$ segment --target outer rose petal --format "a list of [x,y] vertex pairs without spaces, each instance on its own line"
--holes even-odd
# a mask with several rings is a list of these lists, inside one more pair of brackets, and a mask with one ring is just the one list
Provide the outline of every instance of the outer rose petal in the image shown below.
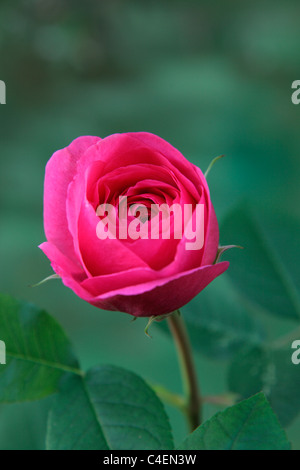
[[207,265],[211,264],[215,261],[217,254],[219,242],[219,228],[217,219],[213,205],[212,205],[210,201],[210,208],[209,223],[205,239],[206,240],[204,252],[202,260],[202,265]]
[[160,153],[167,158],[169,162],[177,168],[184,175],[189,177],[194,182],[200,179],[197,174],[197,168],[183,156],[181,152],[175,148],[169,143],[163,139],[153,134],[145,132],[138,132],[136,133],[128,133],[127,135],[143,143],[146,147],[151,148],[156,151]]
[[98,297],[94,297],[88,292],[83,289],[82,285],[69,278],[63,280],[64,284],[72,289],[82,298],[98,308],[109,310],[125,312],[137,317],[148,317],[154,315],[156,316],[166,314],[182,307],[198,294],[210,283],[217,277],[226,271],[229,266],[229,262],[222,262],[215,265],[201,267],[188,272],[178,274],[172,277],[163,279],[157,279],[153,281],[109,292]]
[[66,214],[66,206],[68,186],[72,181],[77,171],[77,163],[88,148],[100,140],[102,140],[98,137],[87,136],[77,138],[67,147],[54,153],[54,154],[47,164],[46,169],[44,189],[44,225],[46,237],[48,241],[53,243],[57,248],[68,256],[74,258],[73,241],[68,228],[68,224]]

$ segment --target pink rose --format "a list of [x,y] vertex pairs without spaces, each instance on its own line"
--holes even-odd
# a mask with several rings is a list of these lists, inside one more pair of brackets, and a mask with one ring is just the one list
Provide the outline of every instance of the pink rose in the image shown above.
[[[213,264],[216,258],[219,240],[218,224],[206,180],[201,170],[185,159],[181,153],[161,138],[148,133],[129,133],[112,135],[103,139],[87,136],[76,139],[67,148],[57,151],[48,162],[46,169],[44,193],[44,223],[47,242],[43,243],[40,247],[49,259],[54,270],[62,279],[63,283],[74,291],[79,297],[100,308],[125,312],[135,316],[155,316],[169,313],[185,305],[211,282],[228,268],[229,262]],[[148,209],[151,205],[176,204],[183,208],[188,204],[194,208],[199,205],[204,208],[203,242],[200,249],[186,249],[188,240],[184,232],[181,238],[171,237],[167,239],[149,237],[120,239],[120,237],[99,239],[97,228],[102,217],[96,214],[99,205],[108,204],[117,208],[120,196],[125,199],[129,207],[142,205]],[[143,223],[150,221],[150,211],[143,215]],[[136,218],[131,215],[128,223]]]

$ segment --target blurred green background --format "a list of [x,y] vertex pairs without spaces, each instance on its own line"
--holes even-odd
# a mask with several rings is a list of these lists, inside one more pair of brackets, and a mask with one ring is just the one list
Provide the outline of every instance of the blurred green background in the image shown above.
[[[79,299],[57,280],[37,288],[27,287],[51,274],[49,262],[37,247],[44,239],[42,209],[44,165],[55,150],[64,147],[79,135],[91,134],[103,137],[116,132],[149,131],[159,135],[181,150],[184,155],[204,170],[215,155],[226,154],[213,170],[209,179],[212,197],[220,222],[239,201],[245,200],[299,218],[300,134],[300,108],[291,103],[291,83],[299,78],[300,10],[299,0],[274,1],[256,0],[251,2],[188,0],[150,0],[143,2],[112,0],[27,0],[15,2],[0,0],[0,77],[7,85],[7,104],[0,108],[0,291],[37,304],[55,316],[66,329],[85,368],[100,363],[116,364],[137,372],[152,383],[161,383],[178,392],[182,389],[173,344],[165,333],[154,325],[151,340],[144,335],[145,319],[132,323],[128,315],[97,310]],[[0,406],[0,449],[43,449],[49,399],[40,403]],[[205,395],[222,393],[227,390],[226,377],[228,362],[221,357],[215,358],[198,354],[197,363],[200,382]],[[186,435],[185,423],[177,411],[167,407],[177,441]],[[300,448],[300,418],[286,428],[295,448]],[[269,333],[275,335],[283,328],[279,320],[265,315],[264,324]],[[215,406],[205,406],[206,418],[220,409]],[[212,292],[226,279],[216,281],[208,290]],[[240,242],[232,233],[232,243]],[[290,325],[286,322],[284,327],[288,332]]]

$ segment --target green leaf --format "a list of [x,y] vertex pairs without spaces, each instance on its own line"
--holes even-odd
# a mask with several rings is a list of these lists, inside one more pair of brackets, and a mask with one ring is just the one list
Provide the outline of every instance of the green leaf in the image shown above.
[[225,358],[234,354],[247,345],[256,345],[261,344],[265,336],[262,326],[249,309],[236,294],[225,276],[217,282],[219,283],[210,286],[184,308],[183,312],[192,342],[195,349],[210,357],[221,358]]
[[77,368],[78,364],[71,350],[70,344],[62,329],[52,317],[30,304],[22,303],[6,295],[0,295],[0,337],[6,346],[6,365],[0,365],[0,403],[10,403],[35,400],[43,398],[57,391],[59,382],[63,374],[69,371],[80,373]]
[[169,422],[163,406],[151,388],[138,376],[125,370],[112,366],[100,366],[89,371],[85,377],[70,376],[64,380],[61,392],[57,397],[49,417],[47,439],[47,448],[51,450],[108,450],[136,450],[143,449],[160,450],[173,448],[173,441]]
[[212,418],[194,431],[184,442],[179,448],[181,450],[290,450],[290,445],[284,431],[281,427],[265,396],[261,393],[249,399],[244,401],[217,414]]
[[[210,285],[186,306],[181,310],[189,332],[190,339],[195,350],[211,358],[217,359],[221,358],[224,359],[230,357],[246,346],[252,346],[261,344],[265,337],[264,331],[260,323],[255,317],[249,308],[237,294],[225,274],[223,276]],[[161,325],[167,331],[166,325]]]
[[241,252],[230,251],[225,257],[232,262],[228,273],[236,286],[249,302],[257,304],[269,312],[286,318],[299,319],[300,315],[300,292],[299,288],[300,268],[300,259],[298,245],[298,237],[300,230],[300,222],[281,214],[273,213],[256,208],[251,209],[246,203],[237,208],[227,216],[220,230],[222,244],[236,243],[246,248]]
[[242,398],[246,398],[259,391],[263,391],[269,400],[281,423],[285,426],[291,423],[294,418],[300,413],[300,402],[299,398],[300,382],[300,372],[299,367],[293,364],[291,358],[293,352],[290,346],[280,349],[268,350],[261,347],[246,350],[234,359],[230,367],[229,372],[229,390],[237,394]]

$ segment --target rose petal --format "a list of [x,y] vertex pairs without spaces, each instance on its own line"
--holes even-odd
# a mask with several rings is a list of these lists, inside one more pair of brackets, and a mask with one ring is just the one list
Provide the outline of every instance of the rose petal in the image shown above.
[[55,245],[68,256],[75,259],[74,254],[73,241],[68,228],[68,224],[66,216],[66,206],[68,186],[76,174],[77,164],[78,161],[89,147],[102,139],[96,137],[86,136],[77,138],[67,147],[54,153],[54,154],[47,164],[46,169],[44,189],[44,227],[47,240],[51,242]]
[[169,278],[159,279],[113,291],[108,292],[102,295],[93,297],[90,292],[84,289],[82,285],[69,278],[63,280],[65,284],[72,289],[85,300],[97,307],[107,310],[121,311],[139,317],[144,317],[161,315],[169,313],[185,305],[217,277],[226,271],[229,266],[229,262],[223,262],[215,265],[202,267],[185,273],[181,273]]

